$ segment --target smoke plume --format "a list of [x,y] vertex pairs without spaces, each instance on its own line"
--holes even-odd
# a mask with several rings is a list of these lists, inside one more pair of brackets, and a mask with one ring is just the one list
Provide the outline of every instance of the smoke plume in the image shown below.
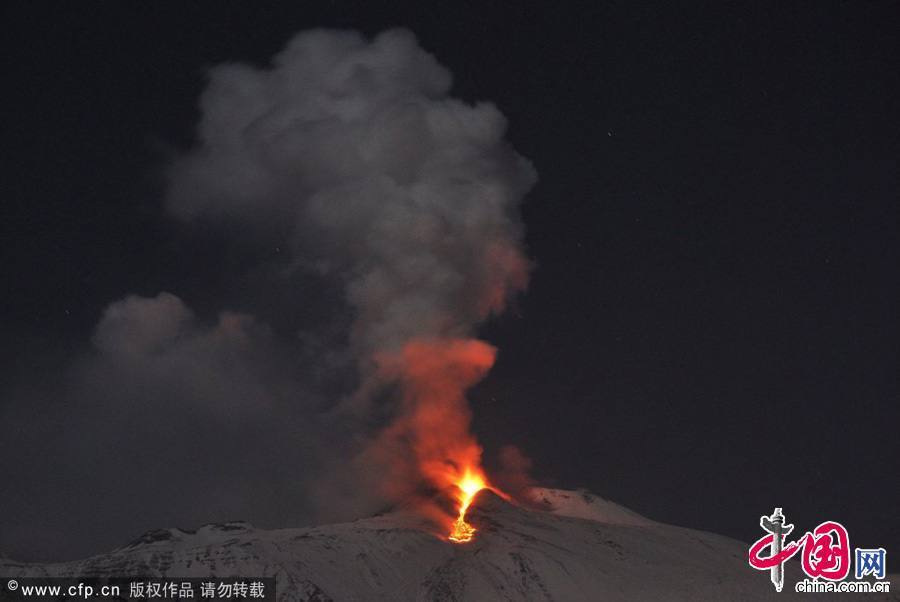
[[[0,439],[0,478],[15,487],[0,488],[0,551],[23,559],[69,559],[118,546],[148,529],[241,518],[267,528],[344,519],[367,513],[424,488],[444,489],[453,472],[479,463],[481,450],[471,433],[465,391],[490,369],[496,350],[474,338],[477,326],[527,284],[528,264],[523,254],[518,204],[536,178],[531,166],[504,142],[505,119],[491,103],[470,104],[450,97],[451,75],[405,31],[394,30],[369,40],[353,32],[315,31],[300,33],[265,68],[233,63],[213,68],[201,100],[195,144],[170,163],[165,209],[184,224],[173,237],[207,229],[235,243],[254,273],[234,273],[234,281],[262,291],[253,303],[221,298],[212,309],[192,310],[180,291],[143,296],[129,294],[107,305],[86,348],[52,378],[3,392],[2,423],[21,425]],[[289,250],[289,261],[270,261],[271,249]],[[298,299],[295,321],[277,318],[293,311],[288,300]],[[321,307],[336,289],[342,297],[332,307]],[[322,316],[323,325],[310,324],[309,315]],[[211,276],[197,273],[200,288]]]
[[536,177],[531,165],[504,141],[505,119],[491,103],[468,104],[448,96],[452,76],[405,31],[392,29],[369,41],[354,32],[314,31],[297,35],[266,69],[233,63],[215,68],[201,100],[202,116],[195,147],[173,165],[168,207],[178,218],[239,220],[270,236],[281,236],[290,245],[297,269],[311,269],[340,281],[353,317],[349,343],[362,383],[343,408],[364,417],[387,384],[400,385],[394,421],[367,448],[368,457],[381,457],[386,468],[406,476],[387,480],[387,490],[416,481],[412,471],[434,486],[447,485],[442,476],[480,462],[480,449],[469,432],[469,412],[463,393],[492,366],[495,349],[472,338],[476,326],[491,314],[502,311],[509,297],[527,284],[528,264],[523,254],[518,206]]

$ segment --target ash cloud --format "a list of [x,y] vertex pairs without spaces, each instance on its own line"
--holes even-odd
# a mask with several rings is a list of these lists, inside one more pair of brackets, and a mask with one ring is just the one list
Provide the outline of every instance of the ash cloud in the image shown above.
[[165,292],[151,298],[131,296],[109,305],[95,328],[90,349],[72,361],[59,383],[37,384],[9,393],[0,420],[7,427],[0,441],[0,472],[6,484],[0,492],[0,552],[21,560],[70,559],[112,549],[150,529],[174,526],[190,528],[212,521],[247,519],[263,526],[305,523],[318,512],[305,490],[314,474],[329,467],[341,453],[335,441],[323,442],[315,409],[322,401],[297,374],[290,353],[271,330],[249,315],[224,311],[209,322],[199,319],[177,296]]
[[[504,141],[505,117],[490,103],[467,104],[450,96],[451,76],[406,30],[391,30],[369,40],[354,32],[312,31],[299,34],[265,68],[236,63],[214,67],[200,102],[201,117],[194,146],[171,163],[165,208],[176,220],[233,233],[262,248],[288,247],[290,271],[340,283],[346,305],[333,311],[350,314],[347,336],[320,338],[313,332],[280,332],[263,323],[264,307],[245,313],[224,311],[211,320],[197,315],[176,295],[166,292],[153,297],[129,296],[108,305],[93,333],[90,350],[75,359],[59,385],[12,392],[4,422],[32,426],[14,432],[0,443],[0,468],[7,481],[22,484],[0,494],[4,515],[0,551],[24,558],[70,558],[116,546],[146,529],[167,526],[193,527],[212,520],[246,519],[270,527],[340,519],[376,510],[390,498],[370,484],[379,478],[367,456],[386,424],[402,410],[402,395],[392,395],[378,361],[412,340],[464,339],[527,284],[528,263],[522,250],[519,204],[536,177],[531,165]],[[339,368],[333,358],[348,358],[359,378],[342,397],[320,390],[316,376]]]
[[[460,359],[446,351],[475,348],[463,342],[488,315],[502,311],[509,297],[527,285],[528,263],[522,251],[519,203],[536,178],[531,165],[505,142],[506,118],[488,102],[470,105],[449,96],[451,75],[405,31],[392,29],[369,41],[355,33],[316,31],[299,34],[264,70],[234,63],[214,69],[201,101],[202,116],[195,147],[172,166],[168,208],[180,219],[240,220],[288,242],[298,268],[313,269],[344,284],[345,300],[353,316],[349,343],[362,383],[341,409],[366,419],[379,392],[391,381],[406,391],[394,398],[396,419],[387,432],[408,443],[419,473],[435,486],[436,464],[480,464],[481,449],[469,434],[469,412],[463,397],[465,385],[455,386],[453,392],[410,390],[410,374],[387,378],[379,367],[387,356],[408,353],[407,346],[430,355],[428,363],[450,362],[432,373],[453,372]],[[370,458],[399,446],[382,438],[365,449]],[[443,415],[444,425],[455,424],[453,440],[424,416]],[[396,470],[411,454],[393,453],[383,469]],[[494,359],[478,369],[479,381]]]
[[392,29],[369,41],[351,32],[313,31],[296,36],[266,70],[236,63],[215,68],[201,100],[202,119],[197,131],[198,145],[173,165],[168,207],[180,219],[216,218],[250,223],[270,236],[285,236],[299,265],[342,280],[354,319],[351,344],[361,360],[416,337],[467,336],[488,313],[501,310],[508,294],[525,286],[528,266],[522,253],[518,204],[535,179],[534,169],[503,140],[507,122],[492,103],[467,104],[448,96],[452,76],[405,31]]

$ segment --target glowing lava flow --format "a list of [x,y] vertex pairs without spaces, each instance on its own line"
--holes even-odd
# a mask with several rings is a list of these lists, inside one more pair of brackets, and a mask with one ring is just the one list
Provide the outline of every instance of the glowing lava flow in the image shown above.
[[458,517],[447,516],[443,511],[439,523],[448,529],[447,539],[455,544],[472,541],[476,529],[466,522],[466,513],[474,497],[481,489],[489,488],[505,500],[509,497],[490,485],[484,471],[480,468],[482,451],[470,429],[471,413],[465,398],[465,391],[481,379],[494,363],[496,349],[485,342],[474,339],[415,339],[407,342],[398,354],[379,354],[376,358],[380,376],[387,381],[398,380],[402,388],[402,412],[394,423],[383,433],[376,451],[402,449],[411,444],[412,458],[397,458],[398,465],[412,467],[412,474],[421,477],[421,484],[457,500]]
[[480,490],[486,488],[487,484],[484,479],[480,474],[475,474],[469,469],[467,469],[462,479],[456,485],[458,489],[459,511],[458,518],[454,521],[450,535],[448,537],[449,540],[456,543],[466,543],[473,539],[476,529],[465,521],[465,514],[474,497]]

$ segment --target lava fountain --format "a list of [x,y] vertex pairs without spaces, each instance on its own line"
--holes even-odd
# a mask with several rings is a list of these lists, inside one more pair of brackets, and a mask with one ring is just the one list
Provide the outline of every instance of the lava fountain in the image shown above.
[[459,514],[452,526],[451,532],[447,538],[454,543],[466,543],[473,539],[476,529],[465,520],[465,515],[472,501],[477,493],[488,486],[484,478],[479,472],[475,473],[470,469],[466,469],[463,477],[456,485],[458,489]]
[[465,399],[465,391],[481,379],[494,363],[496,349],[485,342],[474,339],[446,338],[442,339],[419,339],[407,343],[400,353],[379,356],[379,364],[382,374],[398,381],[403,392],[404,407],[401,415],[384,434],[393,440],[404,441],[411,448],[414,470],[427,485],[457,500],[456,515],[448,517],[449,541],[460,543],[470,542],[477,530],[466,521],[466,512],[476,494],[486,487],[506,497],[490,485],[481,465],[482,450],[470,430],[471,414]]

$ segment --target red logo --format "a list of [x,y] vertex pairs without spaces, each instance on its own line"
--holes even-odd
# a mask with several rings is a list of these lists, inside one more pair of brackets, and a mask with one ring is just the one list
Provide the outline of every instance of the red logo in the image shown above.
[[[820,577],[825,580],[836,581],[844,579],[850,572],[850,549],[848,532],[842,524],[834,521],[827,521],[820,524],[811,532],[806,533],[796,541],[788,543],[783,540],[793,529],[793,525],[785,524],[780,508],[776,508],[771,517],[761,516],[760,525],[767,533],[751,546],[749,552],[749,562],[752,567],[759,570],[771,570],[773,583],[778,592],[783,584],[783,563],[802,550],[802,568],[809,577],[815,579]],[[765,549],[770,550],[768,555],[762,556]]]

